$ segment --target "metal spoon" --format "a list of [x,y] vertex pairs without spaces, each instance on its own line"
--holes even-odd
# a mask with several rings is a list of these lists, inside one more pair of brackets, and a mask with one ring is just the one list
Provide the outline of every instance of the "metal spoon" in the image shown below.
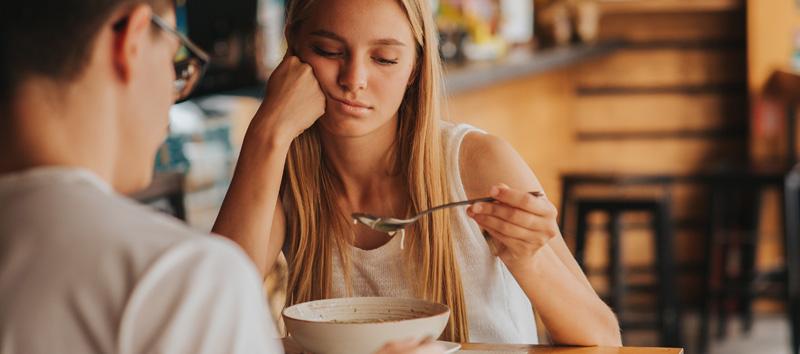
[[[364,213],[353,213],[352,216],[354,223],[361,223],[374,230],[387,233],[391,236],[396,232],[415,222],[423,216],[427,215],[437,210],[465,205],[470,205],[479,202],[493,202],[497,200],[489,196],[484,198],[480,198],[450,203],[434,207],[419,213],[410,218],[403,219],[388,217],[382,217]],[[544,195],[541,191],[528,192],[535,197],[541,197]]]

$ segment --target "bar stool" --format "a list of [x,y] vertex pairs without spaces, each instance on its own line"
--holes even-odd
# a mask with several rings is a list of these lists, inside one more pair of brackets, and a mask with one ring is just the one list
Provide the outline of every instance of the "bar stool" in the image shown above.
[[[755,298],[790,299],[785,294],[773,291],[780,289],[787,283],[786,271],[758,272],[755,266],[761,220],[762,195],[768,188],[777,188],[786,194],[786,201],[781,204],[786,231],[785,249],[787,257],[787,269],[792,270],[791,262],[796,262],[800,250],[791,251],[792,239],[789,234],[792,225],[789,208],[791,196],[788,176],[785,182],[783,174],[770,172],[741,171],[732,173],[709,176],[705,183],[709,189],[709,213],[706,243],[706,261],[704,265],[704,297],[701,312],[698,346],[698,353],[707,353],[709,349],[709,337],[712,310],[716,309],[717,317],[716,338],[721,339],[726,336],[729,317],[737,314],[742,321],[744,333],[748,333],[753,323],[753,311],[752,304]],[[792,316],[791,303],[786,303],[790,319]]]
[[[624,299],[628,290],[624,280],[624,269],[622,261],[620,214],[628,212],[648,212],[652,217],[651,225],[655,239],[655,266],[656,270],[658,311],[656,325],[659,330],[660,345],[682,347],[678,300],[675,291],[673,256],[673,240],[670,216],[670,200],[669,193],[662,197],[643,198],[607,197],[575,198],[573,202],[576,209],[577,223],[575,238],[575,257],[581,267],[585,272],[585,249],[588,230],[588,217],[590,212],[603,211],[609,215],[608,232],[609,236],[608,253],[609,265],[607,271],[610,287],[608,302],[617,314],[622,318]],[[621,325],[622,329],[641,329],[654,327],[639,323],[627,323],[623,321]]]

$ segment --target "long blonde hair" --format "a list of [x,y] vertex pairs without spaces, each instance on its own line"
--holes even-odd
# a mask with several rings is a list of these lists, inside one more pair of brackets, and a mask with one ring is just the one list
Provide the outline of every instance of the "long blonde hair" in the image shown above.
[[[348,218],[338,209],[335,197],[339,192],[341,183],[326,159],[320,140],[319,128],[316,124],[293,140],[288,156],[281,192],[282,203],[286,212],[289,270],[287,305],[313,300],[329,298],[331,293],[333,251],[337,252],[342,262],[345,281],[349,283],[349,254],[346,250],[354,237]],[[407,90],[398,110],[398,128],[393,151],[396,171],[408,186],[407,195],[412,210],[423,210],[449,201],[449,192],[440,127],[440,113],[443,84],[441,63],[438,54],[437,36],[431,11],[425,0],[397,0],[405,10],[417,44],[417,62],[412,83]],[[469,338],[465,303],[459,269],[455,258],[450,213],[445,211],[425,217],[411,232],[406,254],[413,268],[407,270],[417,284],[414,290],[419,297],[448,305],[452,311],[442,339],[463,342]],[[293,35],[310,15],[316,0],[290,0],[287,5],[286,37],[291,49]]]

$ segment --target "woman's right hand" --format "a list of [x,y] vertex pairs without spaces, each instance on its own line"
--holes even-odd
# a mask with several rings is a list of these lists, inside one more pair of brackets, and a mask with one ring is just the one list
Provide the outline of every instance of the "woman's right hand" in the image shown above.
[[287,144],[309,127],[324,114],[325,106],[325,97],[314,74],[311,66],[303,62],[297,57],[288,53],[272,73],[268,81],[264,100],[261,105],[251,123],[251,129],[258,129],[262,136],[274,137]]
[[273,72],[267,84],[265,98],[249,124],[243,140],[235,171],[212,232],[230,238],[243,248],[263,276],[271,270],[284,242],[285,220],[280,199],[280,188],[287,157],[292,141],[325,113],[325,97],[311,67],[288,53]]

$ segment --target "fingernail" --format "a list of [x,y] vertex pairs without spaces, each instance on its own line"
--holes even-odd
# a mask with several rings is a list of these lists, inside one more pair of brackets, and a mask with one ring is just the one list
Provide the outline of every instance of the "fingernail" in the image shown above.
[[471,207],[471,211],[474,213],[480,213],[482,209],[482,206],[480,204],[476,204]]
[[496,197],[499,193],[499,188],[497,186],[493,186],[490,190],[490,194],[492,197]]

